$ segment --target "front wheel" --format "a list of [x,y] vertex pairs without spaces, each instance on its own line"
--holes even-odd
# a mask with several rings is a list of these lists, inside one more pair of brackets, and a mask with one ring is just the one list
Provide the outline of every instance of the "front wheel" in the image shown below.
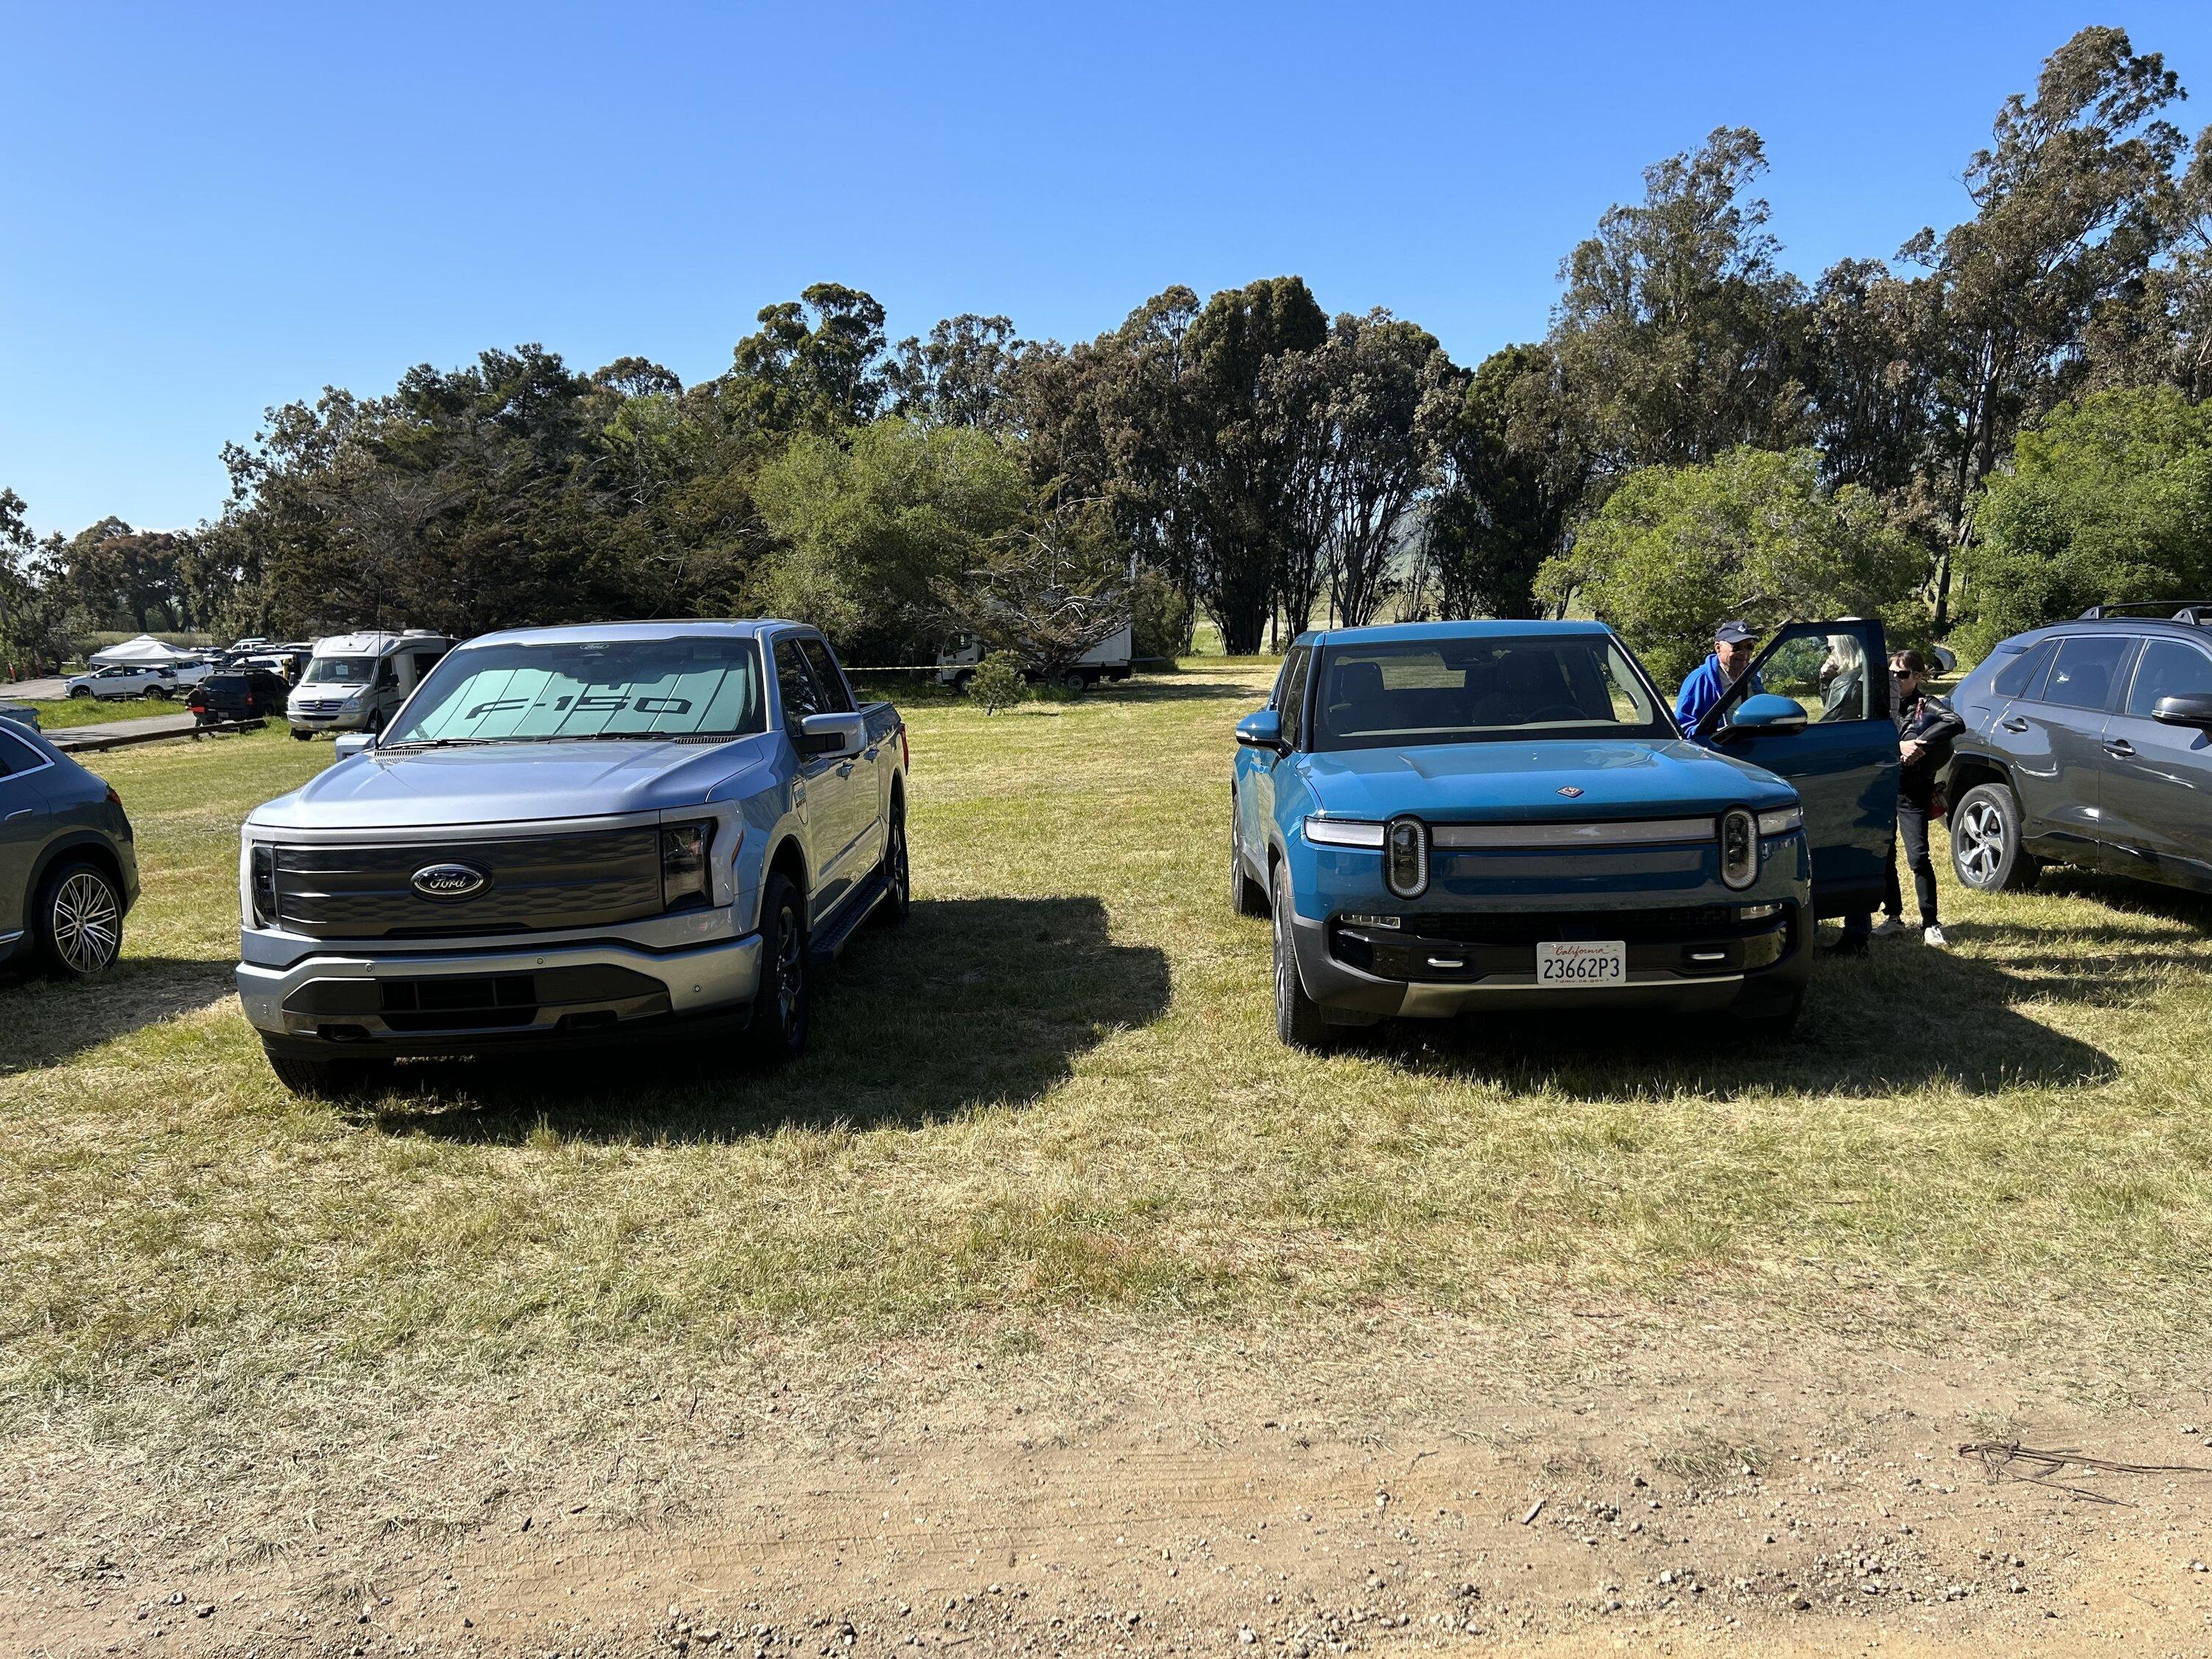
[[1304,991],[1297,964],[1291,894],[1287,871],[1279,864],[1273,873],[1273,888],[1274,1009],[1279,1038],[1288,1046],[1316,1051],[1328,1047],[1332,1035],[1318,1006]]
[[1963,886],[1979,891],[2016,891],[2033,884],[2041,862],[2024,849],[2019,805],[2011,790],[2004,785],[1991,783],[1975,786],[1953,807],[1949,816],[1954,872]]
[[311,731],[302,730],[295,727],[291,730],[290,735],[295,741],[312,742],[313,734]]
[[799,1057],[805,1048],[810,1005],[807,932],[803,900],[790,878],[779,872],[769,876],[762,899],[763,958],[748,1038],[751,1057],[761,1065],[772,1066]]
[[68,696],[71,700],[90,698],[93,694],[90,687],[84,685],[72,687],[69,691]]
[[119,954],[122,935],[123,903],[117,885],[105,872],[89,861],[77,860],[63,862],[41,882],[34,911],[40,953],[46,970],[58,977],[82,981],[96,977],[111,967]]

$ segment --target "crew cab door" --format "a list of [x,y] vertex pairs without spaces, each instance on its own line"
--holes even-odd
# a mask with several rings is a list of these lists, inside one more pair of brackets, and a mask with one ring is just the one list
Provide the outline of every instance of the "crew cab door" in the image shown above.
[[[866,871],[872,869],[880,859],[888,808],[888,785],[883,775],[881,740],[871,740],[859,755],[845,757],[834,766],[840,782],[837,836],[842,854],[850,864],[854,881]],[[799,642],[822,695],[824,712],[856,713],[857,704],[843,672],[823,639],[801,635]]]
[[774,640],[772,653],[783,722],[798,760],[791,793],[801,823],[812,892],[809,896],[810,922],[820,921],[843,898],[854,876],[850,860],[843,857],[846,829],[850,820],[848,800],[853,769],[830,757],[806,752],[800,731],[805,716],[830,711],[794,635],[786,634]]
[[[1851,619],[1791,623],[1778,630],[1755,659],[1750,670],[1699,722],[1695,738],[1783,777],[1796,787],[1804,808],[1817,916],[1865,914],[1879,907],[1885,892],[1895,831],[1899,761],[1884,633],[1877,620]],[[1794,701],[1806,710],[1807,724],[1799,730],[1730,730],[1729,720],[1746,697],[1763,691]]]

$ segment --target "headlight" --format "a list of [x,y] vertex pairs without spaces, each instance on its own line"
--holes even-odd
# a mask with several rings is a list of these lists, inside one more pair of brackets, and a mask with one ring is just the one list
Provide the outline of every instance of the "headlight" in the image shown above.
[[707,857],[714,827],[711,820],[664,826],[660,832],[661,881],[665,909],[677,909],[707,903],[710,896]]
[[277,921],[277,907],[274,869],[274,849],[270,845],[256,843],[250,848],[250,883],[251,924],[257,928],[274,927]]
[[1803,828],[1803,811],[1801,805],[1759,813],[1758,818],[1758,829],[1761,838],[1771,838],[1795,833]]
[[1310,816],[1304,822],[1304,838],[1312,844],[1378,850],[1384,846],[1385,826],[1380,823],[1328,819]]
[[1719,835],[1721,873],[1725,884],[1737,890],[1751,885],[1757,877],[1759,869],[1758,823],[1748,810],[1737,807],[1729,809],[1721,818]]
[[1426,890],[1430,872],[1430,838],[1426,825],[1416,817],[1395,818],[1387,827],[1385,882],[1394,894],[1402,898],[1417,898]]

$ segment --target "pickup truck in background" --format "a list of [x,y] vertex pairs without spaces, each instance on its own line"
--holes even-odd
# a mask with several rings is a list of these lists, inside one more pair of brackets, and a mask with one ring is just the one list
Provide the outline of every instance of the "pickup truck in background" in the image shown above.
[[241,830],[240,996],[279,1079],[300,1093],[356,1089],[399,1056],[521,1051],[616,1037],[726,1033],[771,1064],[805,1048],[814,963],[834,953],[872,916],[896,924],[908,911],[908,753],[903,720],[888,702],[860,703],[827,641],[802,624],[769,620],[658,622],[516,630],[478,637],[447,653],[380,732],[342,736],[337,762],[301,789],[254,810]]

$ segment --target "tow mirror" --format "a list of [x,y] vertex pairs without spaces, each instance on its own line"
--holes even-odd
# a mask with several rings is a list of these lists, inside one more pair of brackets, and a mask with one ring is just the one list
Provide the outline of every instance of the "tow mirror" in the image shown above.
[[1808,721],[1802,706],[1790,699],[1767,692],[1747,696],[1714,736],[1724,741],[1734,736],[1786,735],[1802,732]]
[[343,760],[374,749],[376,744],[376,733],[366,732],[348,732],[337,735],[334,746],[336,760]]
[[2153,718],[2160,723],[2212,732],[2212,696],[2202,693],[2160,697],[2153,707]]
[[799,749],[803,756],[842,758],[859,753],[865,745],[865,720],[859,714],[826,713],[806,715],[801,720]]
[[1282,749],[1282,722],[1279,711],[1264,708],[1239,720],[1236,730],[1237,741],[1243,746],[1265,749],[1279,753]]

